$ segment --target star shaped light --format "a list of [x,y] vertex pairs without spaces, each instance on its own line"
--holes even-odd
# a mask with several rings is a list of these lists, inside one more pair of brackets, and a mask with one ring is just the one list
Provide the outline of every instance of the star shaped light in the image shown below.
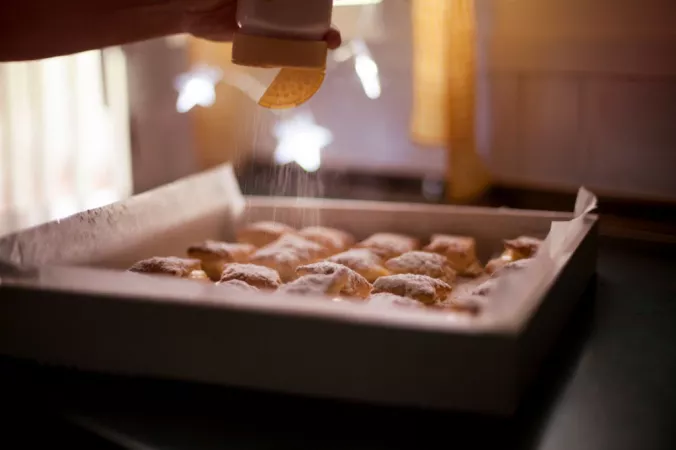
[[222,72],[219,68],[207,66],[197,66],[189,72],[179,75],[175,81],[175,87],[179,94],[177,99],[176,108],[179,113],[186,113],[196,106],[209,107],[215,103],[215,86],[219,83],[223,76]]
[[314,172],[318,170],[321,164],[321,150],[332,142],[333,136],[330,130],[317,124],[310,110],[297,113],[285,119],[281,119],[276,123],[273,131],[278,143],[274,154],[275,160],[278,164],[286,164],[295,162],[307,172]]

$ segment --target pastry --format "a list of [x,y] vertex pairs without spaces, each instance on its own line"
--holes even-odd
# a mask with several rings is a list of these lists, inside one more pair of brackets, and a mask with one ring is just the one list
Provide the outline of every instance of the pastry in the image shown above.
[[[195,259],[172,257],[154,257],[139,261],[127,269],[131,272],[146,274],[165,275],[181,278],[191,278],[193,272],[202,272],[200,260]],[[199,279],[200,275],[199,273],[194,276]]]
[[255,251],[254,245],[243,243],[230,243],[208,240],[202,243],[190,246],[187,251],[188,257],[200,260],[202,268],[213,281],[220,281],[221,274],[226,264],[231,263],[243,263],[247,262],[249,255]]
[[354,237],[350,234],[341,230],[327,227],[315,226],[301,229],[298,234],[303,237],[309,240],[319,244],[330,250],[331,253],[335,253],[343,251],[351,247],[355,241]]
[[513,256],[512,258],[514,261],[522,259],[532,258],[538,251],[542,242],[540,239],[527,236],[522,236],[515,239],[507,240],[504,241],[505,250],[511,252]]
[[378,293],[385,292],[397,295],[411,298],[425,304],[431,304],[445,300],[452,290],[451,286],[444,282],[424,275],[408,274],[401,274],[399,275],[392,275],[379,278],[373,285],[373,293]]
[[512,262],[510,255],[504,254],[496,258],[489,260],[485,267],[485,272],[490,275],[493,275],[497,273],[508,264]]
[[231,280],[239,280],[249,285],[260,289],[269,290],[274,290],[280,287],[281,281],[279,274],[274,270],[267,267],[251,264],[232,263],[226,266],[222,273],[221,278],[218,284],[222,285]]
[[212,281],[205,271],[201,270],[195,270],[191,272],[187,278],[193,280],[208,282]]
[[371,250],[384,261],[395,257],[407,252],[415,250],[419,248],[419,240],[406,235],[391,233],[376,233],[357,244],[357,248],[367,248]]
[[368,306],[379,308],[390,307],[424,308],[426,308],[424,304],[416,300],[410,298],[384,292],[383,292],[382,293],[372,294],[368,299]]
[[532,258],[537,252],[542,242],[539,239],[526,236],[522,236],[515,239],[507,240],[504,241],[504,251],[500,256],[489,261],[486,266],[486,273],[493,274],[499,271],[511,263],[522,260]]
[[425,275],[445,282],[449,284],[453,283],[456,277],[456,273],[450,265],[446,257],[440,254],[420,251],[411,251],[391,259],[386,262],[385,267],[393,274],[403,274],[408,273],[412,274]]
[[440,254],[446,257],[451,267],[461,276],[475,277],[481,274],[483,270],[479,261],[476,255],[476,244],[475,239],[471,237],[437,234],[432,236],[430,242],[424,249],[426,251]]
[[279,291],[289,294],[310,295],[318,295],[337,296],[341,293],[348,283],[348,276],[347,272],[338,272],[328,275],[319,275],[313,274],[309,275],[305,275],[281,287]]
[[340,292],[341,295],[350,297],[367,298],[372,290],[372,286],[364,277],[353,270],[343,265],[326,261],[315,263],[298,267],[297,272],[298,276],[311,275],[335,275],[340,277],[347,276],[347,281]]
[[257,292],[260,290],[256,287],[251,285],[239,279],[232,279],[227,281],[218,283],[218,286],[231,289],[235,289],[240,291]]
[[380,277],[389,275],[389,273],[382,265],[382,259],[369,249],[364,248],[362,249],[353,249],[331,256],[327,261],[343,265],[351,269],[364,277],[368,282],[372,283]]
[[250,260],[251,263],[268,267],[277,271],[284,282],[289,282],[296,278],[296,270],[299,266],[308,264],[319,260],[327,254],[326,248],[316,243],[296,235],[285,235],[272,243],[258,250],[251,255]]
[[259,248],[267,245],[278,239],[285,234],[291,234],[296,232],[296,230],[289,226],[278,222],[268,221],[260,221],[245,226],[238,231],[237,236],[237,241],[241,243],[247,243]]

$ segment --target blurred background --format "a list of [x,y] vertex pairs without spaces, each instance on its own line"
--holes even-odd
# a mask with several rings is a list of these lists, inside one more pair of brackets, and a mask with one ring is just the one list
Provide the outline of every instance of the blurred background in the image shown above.
[[655,230],[644,223],[659,222],[659,233],[674,234],[669,222],[676,223],[676,14],[667,0],[336,0],[333,21],[343,32],[344,45],[329,57],[325,85],[309,103],[278,115],[259,107],[231,84],[238,70],[230,62],[230,46],[179,36],[28,63],[0,64],[0,234],[122,199],[225,162],[235,163],[243,192],[258,195],[292,195],[422,202],[446,202],[570,210],[575,192],[582,184],[602,197],[602,211],[627,221],[646,234]]

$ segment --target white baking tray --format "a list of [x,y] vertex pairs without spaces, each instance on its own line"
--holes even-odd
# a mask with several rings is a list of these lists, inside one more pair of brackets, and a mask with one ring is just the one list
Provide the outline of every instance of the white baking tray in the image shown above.
[[[113,205],[83,213],[0,239],[0,354],[89,371],[123,375],[184,380],[378,403],[508,414],[514,411],[521,396],[596,269],[597,217],[577,211],[579,218],[569,223],[574,214],[504,209],[290,198],[246,198],[241,195],[230,166],[223,166]],[[483,262],[500,250],[503,239],[526,234],[543,238],[553,231],[543,247],[549,252],[526,279],[509,279],[503,290],[512,293],[476,318],[394,308],[385,312],[350,303],[337,303],[304,297],[251,294],[239,298],[214,286],[192,281],[143,276],[120,271],[138,260],[150,256],[183,255],[188,244],[208,238],[231,239],[238,223],[271,218],[295,226],[321,224],[346,229],[361,238],[378,231],[404,232],[425,238],[436,232],[474,235]]]

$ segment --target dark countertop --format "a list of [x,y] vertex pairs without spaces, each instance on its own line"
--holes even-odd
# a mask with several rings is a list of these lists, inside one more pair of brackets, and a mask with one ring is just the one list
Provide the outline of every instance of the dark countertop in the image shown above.
[[[91,448],[114,448],[110,442],[124,443],[127,448],[140,449],[287,448],[291,449],[364,448],[424,448],[424,444],[443,439],[452,448],[511,448],[560,450],[637,449],[676,449],[676,301],[676,246],[602,237],[596,283],[592,284],[549,358],[536,385],[529,391],[517,415],[506,419],[470,415],[353,405],[168,382],[135,381],[41,369],[0,359],[2,403],[13,419],[4,427],[22,438],[25,445],[4,448],[26,448],[35,440],[75,443]],[[63,417],[91,431],[79,433]],[[54,423],[64,424],[56,432]]]

